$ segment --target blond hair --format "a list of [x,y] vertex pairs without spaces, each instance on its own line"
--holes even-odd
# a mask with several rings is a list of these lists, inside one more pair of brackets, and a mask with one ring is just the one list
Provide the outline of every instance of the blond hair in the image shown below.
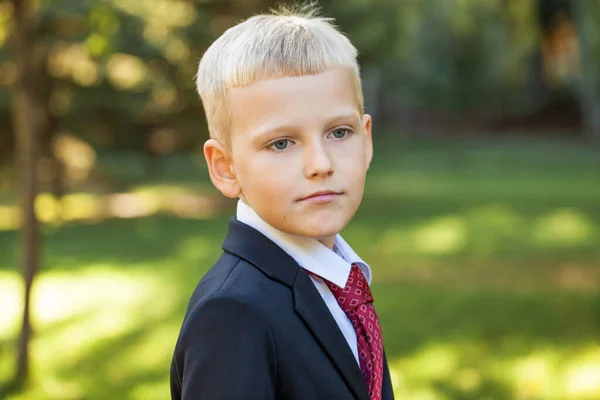
[[306,6],[298,9],[281,9],[270,14],[258,15],[230,28],[209,47],[200,61],[196,82],[197,90],[202,100],[207,119],[210,136],[229,144],[230,115],[227,102],[227,89],[249,86],[264,80],[316,74],[339,68],[347,68],[353,71],[359,110],[362,114],[364,104],[357,59],[357,50],[345,36],[337,30],[330,18],[321,17],[313,6]]

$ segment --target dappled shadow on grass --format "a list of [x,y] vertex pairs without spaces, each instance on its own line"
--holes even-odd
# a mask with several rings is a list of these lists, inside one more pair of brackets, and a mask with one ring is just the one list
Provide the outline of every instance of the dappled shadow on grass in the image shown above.
[[[195,254],[203,254],[208,251],[214,254],[220,253],[220,245],[226,233],[229,216],[207,220],[185,219],[163,216],[156,216],[132,220],[110,219],[94,225],[68,224],[57,227],[46,227],[43,232],[42,247],[42,270],[66,270],[84,268],[91,266],[117,264],[122,268],[134,268],[149,261],[168,260],[177,255],[186,242],[199,237],[210,243],[196,249]],[[0,232],[1,247],[4,251],[0,252],[0,269],[17,265],[18,232]],[[175,263],[172,268],[179,269]],[[194,249],[188,249],[191,255]]]
[[0,399],[4,399],[11,395],[22,391],[24,387],[23,381],[18,382],[15,378],[14,367],[15,369],[16,358],[14,355],[15,345],[14,341],[9,339],[0,337]]
[[[532,218],[551,213],[556,210],[563,209],[576,209],[596,223],[600,223],[600,212],[597,205],[600,200],[600,195],[592,197],[589,201],[580,201],[571,199],[559,200],[553,200],[542,197],[533,199],[522,198],[514,199],[498,196],[491,198],[484,198],[467,194],[453,193],[450,197],[429,195],[417,196],[411,196],[407,194],[393,194],[387,195],[377,192],[372,195],[367,192],[357,213],[357,218],[380,222],[393,220],[410,223],[421,221],[440,215],[451,214],[490,207],[503,207],[511,210],[515,213],[527,218]],[[401,181],[396,184],[402,185]]]
[[[493,265],[514,263],[519,266],[546,263],[593,265],[600,259],[600,216],[597,209],[572,206],[499,203],[465,202],[452,203],[442,200],[366,199],[355,218],[343,233],[346,238],[364,258],[371,262],[379,269],[394,274],[407,265],[448,264],[460,267],[465,264]],[[136,264],[170,258],[183,251],[191,255],[206,252],[218,255],[232,209],[214,218],[201,220],[158,216],[129,220],[111,219],[93,225],[67,224],[56,227],[48,226],[43,229],[42,268],[48,270],[76,268],[82,265],[93,265],[117,262],[128,268],[135,268]],[[17,232],[0,232],[0,269],[17,265]],[[194,237],[197,243],[194,249]]]
[[541,204],[533,202],[512,203],[508,202],[484,202],[476,200],[449,202],[443,199],[372,199],[365,199],[353,222],[344,230],[344,235],[363,257],[371,262],[389,279],[405,269],[418,269],[423,266],[438,266],[448,269],[478,266],[482,268],[492,269],[497,266],[520,269],[525,273],[537,265],[550,270],[557,265],[573,270],[582,267],[600,267],[600,215],[597,207],[569,205],[554,203]]
[[400,356],[410,354],[428,342],[446,342],[483,341],[499,349],[506,344],[503,352],[507,351],[511,344],[518,343],[516,351],[526,350],[528,343],[553,343],[557,345],[578,344],[594,341],[600,333],[600,296],[596,293],[587,294],[563,292],[515,293],[511,291],[489,290],[483,287],[478,289],[452,289],[440,284],[435,285],[404,283],[374,285],[377,310],[384,323],[387,350],[391,355]]
[[516,294],[510,291],[490,291],[485,288],[473,289],[449,289],[441,285],[397,283],[373,285],[375,303],[382,322],[386,350],[395,378],[397,395],[403,398],[418,398],[427,394],[426,398],[443,399],[475,399],[482,398],[505,399],[543,399],[550,398],[573,399],[594,399],[600,397],[600,352],[597,339],[600,333],[600,297],[597,293],[585,294],[551,292],[528,294]]
[[[44,400],[55,399],[163,399],[167,397],[170,360],[187,302],[195,285],[220,254],[220,245],[226,230],[228,217],[218,220],[189,220],[165,217],[154,217],[140,220],[109,220],[96,225],[66,225],[46,230],[41,272],[34,288],[34,328],[36,333],[32,348],[34,360],[33,384],[22,390],[10,399]],[[14,317],[4,333],[0,330],[0,336],[12,349],[17,320],[16,310],[21,308],[17,271],[7,270],[15,256],[0,252],[0,269],[4,268],[3,279],[12,294],[7,304],[0,304],[0,311],[9,304]],[[12,249],[18,237],[4,233],[10,241],[1,243]],[[15,352],[11,350],[1,363],[13,362]]]
[[[139,320],[137,327],[115,336],[99,340],[79,353],[78,358],[69,363],[61,364],[56,371],[57,379],[76,385],[79,393],[86,398],[94,399],[131,398],[166,398],[168,391],[168,376],[171,352],[174,347],[177,330],[180,320],[176,312],[173,316],[154,319]],[[156,390],[153,395],[146,397],[140,394],[149,389]]]
[[[600,295],[549,291],[533,293],[480,289],[448,288],[442,284],[374,283],[375,303],[382,322],[387,355],[392,368],[396,393],[399,398],[426,398],[451,400],[488,398],[499,399],[552,399],[548,391],[552,389],[563,399],[588,399],[582,393],[600,394],[600,387],[589,381],[589,371],[600,365],[600,354],[594,344],[600,333]],[[74,316],[58,315],[55,320],[42,319],[33,345],[36,371],[34,385],[14,398],[33,400],[62,399],[163,399],[168,397],[168,375],[170,360],[190,292],[196,281],[194,262],[180,261],[187,272],[187,280],[170,280],[161,270],[166,264],[150,264],[146,270],[135,274],[110,270],[111,280],[89,271],[87,278],[72,277],[74,285],[61,286],[62,299],[77,302],[85,300],[85,292],[95,300]],[[48,280],[42,276],[40,286],[57,286],[70,278],[62,275]],[[142,278],[143,272],[150,285],[137,287],[130,283]],[[92,281],[99,281],[83,292],[74,291],[76,286],[87,285]],[[123,292],[128,286],[140,293],[132,298]],[[208,260],[198,260],[205,266]],[[42,290],[52,295],[48,288]]]
[[[53,225],[59,225],[70,222],[97,223],[103,220],[118,218],[126,219],[139,218],[155,215],[169,215],[186,218],[193,218],[202,219],[212,217],[228,207],[228,202],[224,197],[215,194],[207,195],[195,191],[188,186],[174,185],[155,185],[146,187],[131,188],[130,192],[112,193],[81,192],[64,194],[59,199],[49,193],[41,193],[36,197],[35,206],[37,219],[41,222]],[[13,230],[18,229],[21,225],[21,216],[18,204],[12,204],[6,205],[0,204],[0,231]]]
[[433,382],[430,389],[424,392],[442,399],[467,400],[486,398],[501,399],[513,399],[514,394],[510,387],[505,383],[497,381],[483,380],[478,380],[475,374],[465,374],[463,379],[459,379],[455,382],[451,382],[443,380]]
[[26,386],[22,380],[18,381],[14,379],[10,379],[5,382],[0,381],[0,399],[4,399],[16,394],[22,391]]
[[[363,205],[343,236],[373,268],[375,304],[383,324],[385,343],[397,398],[416,400],[551,400],[599,399],[600,374],[600,301],[598,293],[600,274],[600,182],[597,173],[598,158],[584,149],[545,149],[480,145],[476,148],[449,142],[438,148],[410,149],[387,141],[376,144],[376,156],[370,170]],[[162,215],[128,219],[102,219],[43,226],[41,272],[34,290],[34,383],[17,393],[10,400],[168,399],[168,374],[171,355],[189,296],[200,278],[218,257],[233,205],[229,203],[206,220]],[[132,169],[132,157],[116,157],[120,160],[99,160],[117,174],[130,174],[121,189],[136,195],[113,197],[112,210],[126,217],[175,208],[189,217],[195,203],[181,193],[219,196],[210,186],[206,173],[193,166],[189,158],[165,162],[165,173],[155,181],[145,181]],[[0,230],[0,279],[9,279],[11,295],[10,307],[20,307],[17,266],[18,232]],[[14,360],[14,329],[0,326],[0,371]],[[73,218],[95,210],[96,196],[71,196]],[[12,313],[12,328],[17,326],[17,313]]]
[[[593,399],[600,390],[591,378],[600,360],[591,349],[600,335],[600,302],[596,286],[560,286],[547,277],[565,270],[566,261],[585,283],[597,281],[600,255],[597,247],[598,210],[582,203],[530,202],[489,203],[480,199],[366,198],[356,218],[342,234],[374,270],[374,291],[398,398],[446,400],[473,399],[553,399]],[[94,225],[72,224],[44,228],[41,276],[36,285],[37,333],[34,348],[37,379],[32,387],[15,396],[14,400],[83,399],[163,399],[168,397],[168,373],[170,358],[189,296],[200,278],[219,256],[231,211],[211,219],[199,220],[159,216],[127,220],[108,219]],[[558,221],[574,222],[575,230],[563,232],[564,245],[545,246],[542,237],[538,248],[529,242],[533,226],[546,216],[550,222],[558,214]],[[0,232],[0,270],[15,280],[17,232]],[[590,225],[590,242],[578,241],[577,228]]]
[[[121,270],[116,262],[111,269],[97,267],[79,270],[80,274],[68,274],[61,272],[51,272],[41,275],[36,286],[34,316],[36,333],[32,346],[33,360],[33,382],[10,399],[44,400],[53,399],[162,399],[167,398],[170,360],[187,302],[195,283],[208,268],[208,261],[198,257],[190,259],[173,257],[172,262],[179,262],[187,273],[186,280],[178,274],[170,274],[166,263],[148,264],[145,269]],[[15,358],[13,347],[0,365]],[[5,344],[10,345],[14,338],[4,338]],[[195,266],[198,261],[202,267]]]
[[[85,332],[85,336],[72,343],[68,340],[57,340],[51,338],[60,338],[63,327],[50,326],[40,332],[34,341],[32,382],[25,386],[15,387],[11,393],[18,399],[39,400],[58,399],[62,400],[77,399],[165,399],[168,395],[168,375],[171,352],[174,347],[177,331],[180,321],[178,313],[172,315],[149,319],[139,319],[135,327],[100,337],[92,330]],[[60,355],[48,358],[40,348],[50,346],[55,353]],[[72,328],[85,323],[86,318],[82,316],[71,321]],[[87,319],[95,319],[93,315]]]

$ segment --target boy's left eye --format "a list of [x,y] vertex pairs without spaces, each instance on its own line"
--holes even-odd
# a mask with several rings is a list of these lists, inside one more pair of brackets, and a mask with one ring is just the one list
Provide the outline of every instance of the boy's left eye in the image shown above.
[[290,140],[286,139],[279,139],[271,144],[269,147],[275,150],[283,150],[289,147],[290,143],[291,143]]
[[341,139],[345,137],[349,134],[349,130],[345,128],[340,128],[333,130],[331,133],[332,136],[337,139]]

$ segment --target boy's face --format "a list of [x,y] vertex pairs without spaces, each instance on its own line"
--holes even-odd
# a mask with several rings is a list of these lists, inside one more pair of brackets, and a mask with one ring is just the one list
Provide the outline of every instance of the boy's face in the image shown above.
[[[239,197],[265,221],[281,231],[300,236],[320,239],[328,248],[333,246],[333,237],[345,227],[357,211],[363,195],[366,173],[372,157],[371,118],[358,112],[358,105],[351,71],[339,68],[321,74],[262,81],[251,86],[229,90],[229,103],[231,115],[231,151],[218,146],[225,153],[221,158],[221,166],[211,165],[209,140],[204,148],[214,184],[229,197]],[[225,172],[227,181],[222,183],[216,175],[219,169]]]

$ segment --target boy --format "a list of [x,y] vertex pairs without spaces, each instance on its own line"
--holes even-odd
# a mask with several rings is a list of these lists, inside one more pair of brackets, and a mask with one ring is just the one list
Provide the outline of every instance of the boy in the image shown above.
[[357,211],[362,198],[366,173],[372,157],[371,117],[363,113],[363,100],[355,47],[328,22],[310,12],[255,16],[226,31],[206,52],[199,65],[197,85],[206,112],[211,138],[205,143],[204,152],[212,182],[227,198],[239,198],[236,218],[232,218],[220,258],[201,281],[192,295],[177,343],[171,369],[172,399],[244,399],[329,400],[333,399],[384,400],[394,399],[378,321],[369,287],[371,271],[339,234]]

